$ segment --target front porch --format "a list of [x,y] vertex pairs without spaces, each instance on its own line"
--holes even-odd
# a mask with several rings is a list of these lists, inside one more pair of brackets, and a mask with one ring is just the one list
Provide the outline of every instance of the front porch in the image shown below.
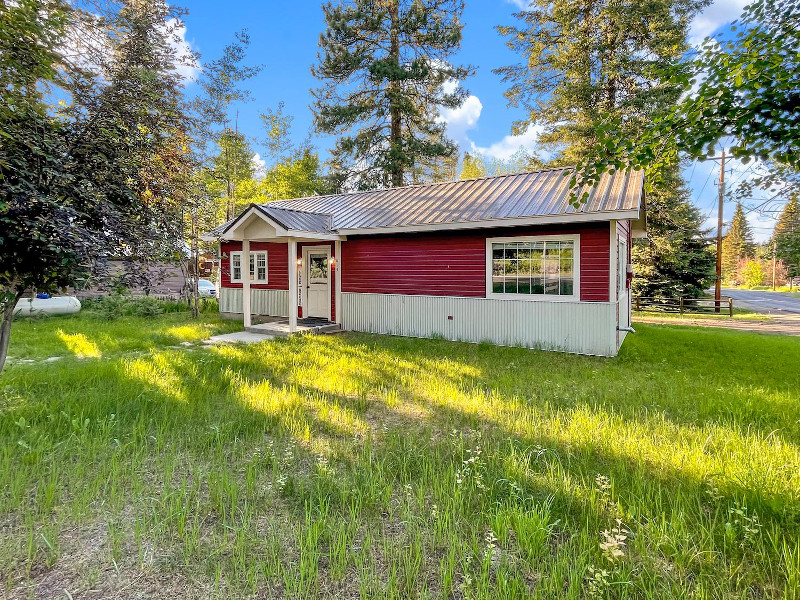
[[219,286],[220,312],[232,317],[240,315],[246,332],[268,336],[285,337],[297,332],[324,333],[341,329],[338,307],[341,291],[339,274],[342,236],[326,232],[324,227],[310,227],[307,222],[312,213],[301,214],[305,228],[301,229],[292,221],[301,218],[296,213],[290,218],[285,214],[292,211],[271,210],[254,205],[228,226],[220,239],[220,279]]
[[341,326],[337,323],[332,322],[325,319],[315,318],[303,318],[297,319],[296,328],[292,330],[289,318],[274,317],[268,319],[261,323],[255,324],[245,327],[245,331],[252,333],[276,337],[287,337],[295,333],[323,334],[341,331]]

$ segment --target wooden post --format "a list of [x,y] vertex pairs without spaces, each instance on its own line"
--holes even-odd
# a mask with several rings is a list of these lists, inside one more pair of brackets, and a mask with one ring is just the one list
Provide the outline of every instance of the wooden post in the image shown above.
[[242,279],[243,284],[242,289],[242,298],[243,320],[244,328],[251,327],[251,304],[250,271],[250,239],[244,239],[242,243],[242,261],[241,265]]
[[293,238],[289,238],[288,243],[288,263],[289,285],[289,307],[288,305],[289,329],[290,333],[297,332],[298,300],[298,281],[297,276],[298,272],[297,247],[297,241]]
[[733,315],[733,298],[728,298],[729,308],[729,315],[732,319]]
[[682,316],[684,312],[684,299],[685,298],[681,297],[679,299],[679,311]]
[[334,244],[335,263],[335,322],[341,325],[342,321],[341,317],[342,313],[342,252],[341,250],[342,246],[341,241],[336,240]]

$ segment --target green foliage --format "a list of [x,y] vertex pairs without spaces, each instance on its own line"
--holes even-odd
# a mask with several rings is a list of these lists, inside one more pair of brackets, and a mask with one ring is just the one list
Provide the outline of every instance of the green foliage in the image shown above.
[[795,277],[800,276],[800,202],[797,195],[789,200],[783,209],[775,228],[770,244],[775,249],[777,258],[784,263],[789,277]]
[[279,160],[273,167],[269,169],[261,179],[255,182],[255,190],[260,197],[261,202],[266,201],[306,197],[327,192],[327,181],[320,175],[318,155],[309,148],[303,148],[292,154]]
[[252,160],[254,153],[245,135],[227,127],[216,138],[218,153],[210,158],[207,167],[199,170],[198,175],[202,190],[213,202],[213,223],[211,227],[231,219],[238,214],[243,204],[247,204],[246,200],[237,197],[242,186],[252,179],[255,173],[255,168]]
[[486,168],[484,160],[480,155],[476,154],[472,155],[468,153],[465,153],[463,158],[461,172],[459,178],[463,180],[484,177],[486,176]]
[[531,125],[544,125],[544,131],[538,141],[560,153],[558,164],[572,165],[586,157],[595,140],[594,125],[604,112],[625,121],[625,135],[635,135],[657,108],[678,100],[678,85],[660,77],[656,71],[680,57],[686,48],[687,25],[695,14],[709,4],[710,0],[639,0],[629,3],[612,0],[591,1],[587,0],[534,0],[527,9],[516,14],[522,25],[498,27],[498,31],[507,38],[507,45],[525,59],[521,64],[496,69],[510,86],[505,95],[513,106],[521,105],[529,111],[527,118],[514,124],[514,133],[520,133]]
[[632,284],[634,294],[644,297],[666,298],[685,297],[699,297],[714,280],[715,257],[709,250],[708,244],[703,238],[705,232],[700,229],[702,218],[699,212],[689,201],[689,193],[677,169],[672,169],[664,184],[647,196],[647,213],[648,235],[646,239],[634,241],[632,261],[636,275]]
[[[3,65],[0,88],[0,219],[0,297],[4,316],[0,330],[0,370],[10,331],[11,307],[25,288],[53,292],[92,272],[97,272],[108,255],[124,255],[130,263],[173,255],[178,236],[178,209],[186,183],[185,118],[180,106],[179,78],[175,73],[176,52],[170,43],[172,31],[163,24],[182,13],[161,3],[124,3],[107,19],[89,19],[59,0],[25,0],[0,6],[0,55]],[[107,50],[90,72],[79,67],[81,60],[66,60],[59,52],[68,45],[66,31],[78,31],[92,23],[90,34],[101,40]]]
[[741,280],[739,272],[741,260],[754,257],[754,246],[752,232],[741,204],[738,203],[727,233],[723,239],[722,260],[722,280],[737,285]]
[[185,312],[189,310],[189,306],[184,302],[165,300],[147,296],[133,296],[122,294],[112,294],[95,298],[88,298],[82,301],[82,311],[89,316],[103,320],[109,321],[125,317],[152,317],[166,313],[179,312]]
[[719,141],[733,137],[732,155],[745,162],[757,158],[775,165],[774,176],[764,177],[763,186],[779,184],[791,193],[796,194],[800,167],[800,123],[795,110],[800,103],[800,55],[796,50],[800,45],[800,4],[794,0],[756,0],[747,7],[732,29],[735,35],[731,40],[707,39],[697,51],[677,58],[668,65],[656,65],[655,72],[681,91],[682,99],[677,103],[664,106],[638,136],[628,136],[626,117],[607,111],[594,123],[597,142],[589,159],[581,166],[579,180],[590,183],[608,169],[636,168],[645,167],[650,174],[650,185],[655,185],[662,165],[676,162],[679,154],[700,159],[713,154]]
[[[528,118],[514,125],[517,133],[532,125],[544,125],[544,132],[538,140],[558,153],[553,163],[571,165],[586,159],[596,141],[594,126],[603,113],[624,121],[625,130],[619,134],[634,139],[656,112],[678,100],[679,86],[659,76],[657,68],[665,68],[686,50],[687,25],[693,16],[710,2],[706,0],[658,0],[654,2],[621,3],[616,0],[574,2],[570,0],[538,0],[516,16],[523,22],[520,27],[499,27],[509,47],[523,56],[524,63],[497,70],[510,85],[506,95],[512,105],[521,105],[528,109]],[[685,185],[675,164],[663,167],[661,184],[650,188],[648,196],[648,239],[636,242],[632,257],[635,271],[634,292],[647,297],[699,296],[709,281],[709,272],[713,260],[706,251],[699,213],[691,207]]]
[[445,136],[445,124],[436,120],[439,108],[458,108],[468,94],[461,86],[449,91],[444,88],[445,82],[462,81],[474,71],[471,67],[453,66],[449,62],[461,43],[463,0],[348,0],[344,2],[328,2],[323,5],[326,28],[320,37],[318,62],[311,71],[321,82],[321,87],[313,91],[316,130],[337,136],[331,165],[340,177],[340,184],[363,189],[403,185],[414,173],[415,168],[434,168],[438,159],[452,157],[458,148]]
[[741,267],[739,271],[739,276],[744,287],[752,289],[760,286],[765,282],[766,272],[763,262],[761,260],[751,259],[747,259]]
[[[235,598],[280,595],[292,597],[531,599],[590,598],[747,598],[795,600],[800,566],[799,539],[800,395],[796,385],[800,343],[796,338],[700,328],[637,324],[617,360],[481,345],[369,335],[305,336],[245,346],[180,347],[241,323],[171,314],[106,322],[79,316],[20,323],[0,392],[0,513],[4,523],[0,554],[6,596],[21,597],[64,576],[89,581],[96,596],[125,597],[133,580],[153,597],[203,597]],[[116,563],[121,575],[97,577]]]

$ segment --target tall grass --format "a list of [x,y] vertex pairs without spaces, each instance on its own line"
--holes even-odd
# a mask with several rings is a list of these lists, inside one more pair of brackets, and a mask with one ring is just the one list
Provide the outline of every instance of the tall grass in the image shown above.
[[[8,597],[40,596],[56,584],[71,594],[125,595],[131,586],[151,590],[149,597],[586,598],[798,598],[800,519],[800,340],[727,331],[639,325],[618,359],[610,360],[478,345],[349,334],[279,340],[248,347],[168,348],[147,344],[144,353],[11,365],[0,382],[0,569]],[[70,331],[103,348],[101,328],[79,330]],[[22,335],[13,340],[11,354],[39,346]],[[55,331],[66,327],[53,320],[50,334],[38,336],[64,348]],[[166,314],[150,322],[154,329],[177,326]]]

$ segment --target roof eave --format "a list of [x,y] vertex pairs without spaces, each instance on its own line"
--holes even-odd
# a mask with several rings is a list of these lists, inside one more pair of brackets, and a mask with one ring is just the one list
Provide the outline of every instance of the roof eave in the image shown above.
[[365,235],[455,230],[456,229],[476,229],[527,226],[593,222],[600,222],[625,219],[638,220],[641,212],[637,209],[606,211],[586,213],[571,213],[556,215],[546,215],[531,217],[521,217],[475,221],[449,222],[443,223],[361,228],[343,228],[337,231],[342,235]]

